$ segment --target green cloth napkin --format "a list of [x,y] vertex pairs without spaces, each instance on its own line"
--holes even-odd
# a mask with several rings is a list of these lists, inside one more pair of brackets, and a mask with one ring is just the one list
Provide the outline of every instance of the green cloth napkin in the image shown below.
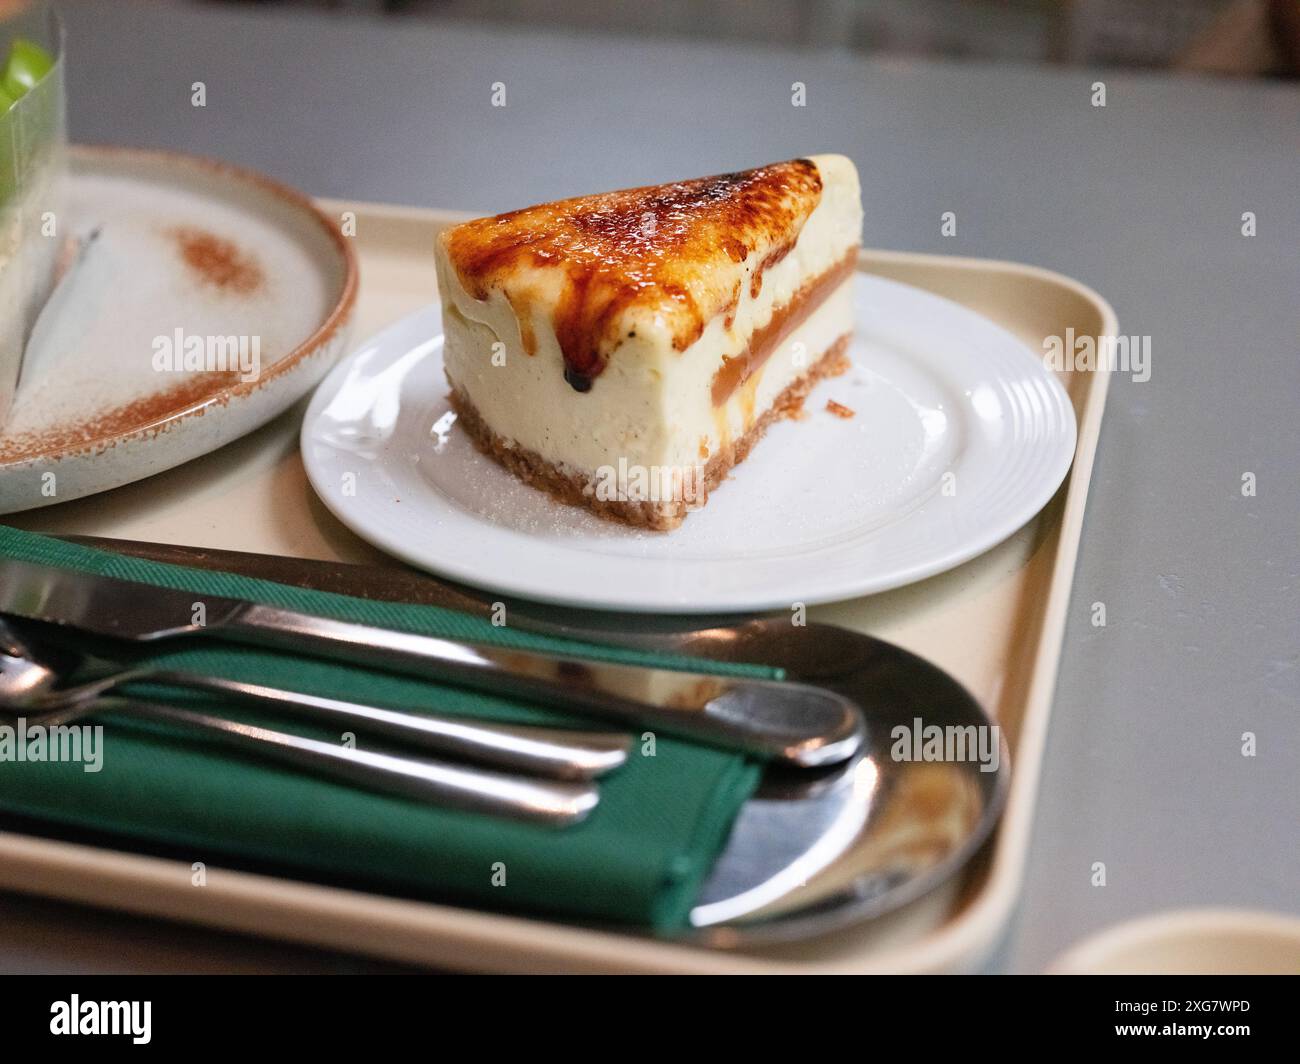
[[[102,770],[88,773],[80,763],[0,761],[0,810],[79,828],[107,831],[182,851],[193,860],[220,866],[223,857],[267,862],[306,879],[317,872],[397,893],[468,903],[494,909],[641,925],[664,931],[684,926],[691,904],[737,812],[756,786],[760,767],[745,758],[660,735],[648,757],[639,738],[628,764],[601,782],[601,803],[585,822],[565,829],[544,828],[377,795],[236,756],[197,738],[141,722],[105,717]],[[220,596],[237,597],[332,617],[439,636],[558,651],[614,661],[779,678],[779,671],[591,645],[538,636],[445,609],[376,602],[243,577],[134,559],[0,526],[0,556]],[[148,659],[160,665],[413,710],[522,722],[589,724],[532,705],[374,670],[212,640],[192,640],[161,649]],[[261,723],[272,721],[234,703],[214,703],[211,696],[168,690],[171,704],[211,708]],[[282,719],[276,726],[338,742],[341,736]]]

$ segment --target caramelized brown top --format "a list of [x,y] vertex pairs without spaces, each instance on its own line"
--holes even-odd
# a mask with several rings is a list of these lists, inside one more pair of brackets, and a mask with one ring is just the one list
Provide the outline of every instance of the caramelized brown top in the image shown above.
[[564,200],[465,223],[443,234],[444,245],[463,286],[475,299],[486,299],[494,289],[506,295],[520,319],[526,346],[531,346],[531,316],[550,310],[571,385],[585,392],[620,342],[634,335],[638,322],[665,328],[676,350],[686,350],[718,313],[733,313],[739,296],[743,262],[754,252],[761,258],[750,285],[755,294],[761,285],[761,271],[786,255],[821,196],[822,182],[814,162],[803,158],[742,172]]

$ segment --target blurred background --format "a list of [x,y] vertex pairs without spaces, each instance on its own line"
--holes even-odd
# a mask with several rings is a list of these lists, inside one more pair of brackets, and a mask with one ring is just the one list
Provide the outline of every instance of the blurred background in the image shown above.
[[1243,77],[1300,77],[1300,0],[202,0],[208,4],[334,10],[341,15],[363,13],[394,18],[510,23],[519,26],[654,36],[742,40],[821,50],[1058,64],[1162,69]]

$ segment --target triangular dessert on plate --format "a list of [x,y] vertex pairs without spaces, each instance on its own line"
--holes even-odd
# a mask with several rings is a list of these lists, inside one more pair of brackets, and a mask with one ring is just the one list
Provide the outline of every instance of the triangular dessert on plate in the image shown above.
[[857,260],[862,215],[857,171],[845,156],[820,155],[717,176],[563,200],[456,225],[440,234],[436,253],[445,335],[444,363],[458,419],[479,447],[529,483],[606,517],[661,530],[676,528],[748,453],[772,422],[797,410],[817,380],[842,368],[853,321],[852,276]]

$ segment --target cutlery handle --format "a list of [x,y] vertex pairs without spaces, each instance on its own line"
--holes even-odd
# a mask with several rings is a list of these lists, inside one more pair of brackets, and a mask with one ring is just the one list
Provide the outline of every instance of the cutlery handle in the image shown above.
[[599,795],[592,783],[537,780],[434,761],[409,759],[386,754],[342,747],[309,738],[234,721],[204,713],[133,699],[106,697],[95,703],[93,711],[119,713],[169,723],[204,735],[241,752],[379,792],[472,811],[530,821],[557,827],[579,822],[595,807]]
[[622,733],[587,732],[470,721],[442,716],[400,711],[221,678],[181,672],[161,671],[144,674],[147,681],[223,693],[325,725],[359,729],[395,742],[514,771],[559,779],[593,779],[622,765],[626,760],[632,737]]
[[218,626],[200,630],[255,645],[267,645],[389,669],[545,703],[564,710],[594,715],[804,767],[834,764],[852,756],[862,746],[865,724],[855,703],[831,691],[805,684],[733,678],[701,673],[618,664],[407,633],[303,614],[259,604],[248,604]]

